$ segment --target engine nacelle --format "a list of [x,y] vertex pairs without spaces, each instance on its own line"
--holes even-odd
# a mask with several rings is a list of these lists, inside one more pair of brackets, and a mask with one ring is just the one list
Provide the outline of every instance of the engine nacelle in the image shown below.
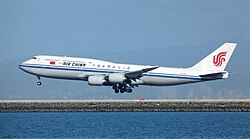
[[106,82],[103,75],[96,75],[92,76],[89,76],[88,79],[88,84],[94,86],[101,86]]
[[126,79],[127,78],[123,75],[125,74],[110,74],[108,77],[108,81],[111,83],[123,83]]

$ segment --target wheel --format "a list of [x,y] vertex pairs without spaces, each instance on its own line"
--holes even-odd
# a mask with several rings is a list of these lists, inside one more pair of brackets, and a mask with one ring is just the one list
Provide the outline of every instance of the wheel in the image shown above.
[[117,88],[117,85],[115,85],[111,88],[114,90],[118,89]]
[[127,93],[131,93],[132,91],[132,89],[127,89],[126,91]]
[[42,82],[38,81],[37,84],[39,86],[43,85],[42,84]]
[[126,91],[123,89],[124,88],[120,89],[120,93],[124,93]]
[[115,89],[115,93],[119,93],[119,90],[117,89]]

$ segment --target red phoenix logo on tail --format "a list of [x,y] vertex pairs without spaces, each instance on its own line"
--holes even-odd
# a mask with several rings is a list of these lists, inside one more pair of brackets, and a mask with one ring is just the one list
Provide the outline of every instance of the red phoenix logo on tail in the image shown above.
[[214,55],[213,58],[213,62],[215,66],[220,67],[223,63],[224,62],[226,61],[225,57],[227,53],[228,52],[221,52],[217,55]]

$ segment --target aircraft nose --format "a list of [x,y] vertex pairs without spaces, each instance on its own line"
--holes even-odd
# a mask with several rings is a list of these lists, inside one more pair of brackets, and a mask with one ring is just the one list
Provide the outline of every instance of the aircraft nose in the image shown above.
[[22,70],[25,71],[25,62],[22,62],[22,63],[17,66]]
[[22,70],[23,70],[23,63],[22,63],[17,66]]

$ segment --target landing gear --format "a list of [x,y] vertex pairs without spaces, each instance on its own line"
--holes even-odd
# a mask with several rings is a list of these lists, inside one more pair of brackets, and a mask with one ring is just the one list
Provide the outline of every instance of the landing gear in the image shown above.
[[38,81],[37,84],[39,86],[43,85],[42,84],[42,82]]
[[127,89],[126,91],[127,93],[131,93],[132,91],[131,87],[130,89]]
[[117,85],[115,85],[117,84],[113,85],[112,89],[116,91],[116,90],[120,91],[117,89]]
[[115,92],[116,93],[120,93],[118,92],[122,93],[127,92],[127,93],[131,93],[132,91],[132,89],[129,85],[125,84],[115,84],[115,86],[114,84],[112,88]]
[[120,93],[124,93],[125,91],[126,90],[122,89],[121,88]]
[[115,93],[119,93],[119,90],[117,89],[115,89]]
[[41,86],[42,84],[42,82],[40,80],[40,76],[37,76],[37,77],[39,81],[37,83],[38,86]]

